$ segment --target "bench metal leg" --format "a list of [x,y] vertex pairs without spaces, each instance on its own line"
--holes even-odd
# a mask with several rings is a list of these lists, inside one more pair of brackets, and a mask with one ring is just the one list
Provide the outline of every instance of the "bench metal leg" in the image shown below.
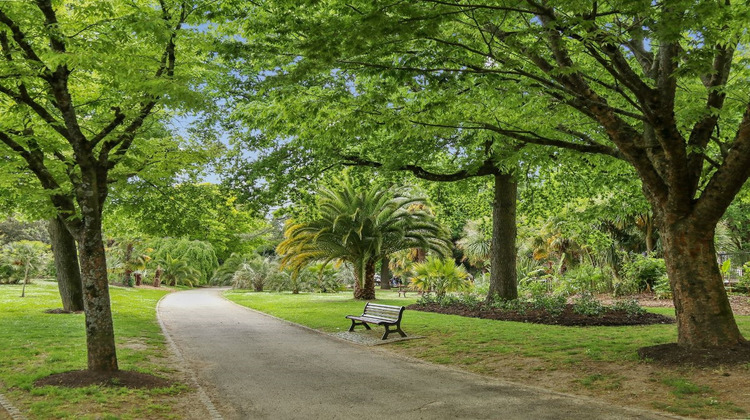
[[391,332],[398,332],[401,337],[405,337],[407,336],[400,327],[400,324],[396,324],[394,330],[390,330],[389,325],[384,325],[385,331],[383,337],[382,335],[382,340],[385,340]]
[[354,320],[350,320],[352,321],[352,325],[350,327],[348,331],[351,332],[353,332],[356,325],[363,325],[367,330],[371,330],[371,328],[367,323],[363,322],[357,322]]

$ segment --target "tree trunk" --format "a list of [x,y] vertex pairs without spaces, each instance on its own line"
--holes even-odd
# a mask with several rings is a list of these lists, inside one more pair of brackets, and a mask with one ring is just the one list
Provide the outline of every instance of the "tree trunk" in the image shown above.
[[493,222],[490,257],[491,266],[490,271],[490,282],[488,300],[497,296],[504,300],[512,300],[518,298],[516,266],[516,238],[517,234],[516,217],[517,185],[512,176],[508,174],[496,173],[494,177],[495,184],[492,216]]
[[646,234],[645,232],[646,240],[646,250],[649,255],[654,251],[655,247],[655,242],[656,242],[655,238],[654,225],[653,218],[649,217],[646,221]]
[[135,282],[135,286],[141,286],[142,284],[142,273],[138,272],[135,272],[134,274]]
[[25,297],[25,289],[28,282],[29,264],[26,264],[24,271],[24,276],[22,289],[22,293],[20,297]]
[[64,310],[74,312],[84,310],[82,283],[75,239],[66,228],[59,216],[49,220],[48,229],[52,245],[58,287]]
[[94,214],[84,214],[84,224],[79,237],[79,253],[82,281],[84,293],[85,318],[88,356],[88,367],[89,371],[114,372],[118,370],[109,292],[105,251],[102,239],[101,224],[101,218]]
[[153,287],[160,287],[161,281],[161,275],[162,277],[163,269],[159,266],[157,266],[154,275]]
[[714,234],[715,226],[705,228],[705,223],[697,223],[691,217],[679,220],[661,221],[660,230],[667,271],[673,293],[678,330],[678,345],[693,348],[732,347],[745,341],[738,329],[723,283],[716,257],[714,245]]
[[381,290],[391,290],[391,281],[390,283],[391,276],[391,272],[389,268],[389,255],[382,256],[381,263],[380,275],[381,281]]
[[361,273],[357,273],[357,279],[355,283],[354,295],[354,299],[371,300],[375,299],[375,285],[374,281],[375,267],[375,260],[370,260],[366,262],[365,267],[364,277],[363,279]]
[[132,286],[131,282],[132,280],[132,274],[133,270],[131,268],[131,264],[132,264],[131,260],[134,247],[133,243],[127,242],[126,246],[124,258],[124,263],[123,286],[128,287]]

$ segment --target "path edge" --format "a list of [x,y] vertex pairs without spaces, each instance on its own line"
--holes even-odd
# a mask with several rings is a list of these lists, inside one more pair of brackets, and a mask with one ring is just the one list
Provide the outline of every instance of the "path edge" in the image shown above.
[[380,352],[387,353],[397,358],[419,364],[428,365],[438,368],[455,372],[475,377],[484,381],[494,382],[553,394],[561,397],[577,399],[581,401],[594,403],[600,405],[612,405],[637,415],[656,415],[667,419],[688,420],[691,418],[677,415],[670,413],[665,413],[645,408],[612,404],[586,395],[578,395],[549,389],[538,386],[514,382],[488,376],[466,370],[456,367],[437,364],[428,361],[387,350],[384,346],[369,346],[343,339],[332,334],[296,323],[256,309],[245,306],[233,301],[226,297],[223,292],[232,288],[216,288],[219,292],[218,296],[230,303],[246,310],[260,314],[283,322],[290,325],[322,335],[331,339],[351,345],[369,349]]
[[0,405],[8,414],[12,420],[26,420],[26,418],[19,409],[14,406],[7,398],[4,394],[0,393]]
[[186,373],[193,385],[197,391],[200,400],[206,408],[212,420],[223,420],[223,416],[219,412],[211,400],[208,394],[198,381],[197,376],[193,370],[189,366],[187,362],[169,333],[160,315],[161,302],[172,293],[168,293],[161,297],[157,303],[156,308],[156,316],[163,335],[171,352],[176,358],[178,362],[180,370]]

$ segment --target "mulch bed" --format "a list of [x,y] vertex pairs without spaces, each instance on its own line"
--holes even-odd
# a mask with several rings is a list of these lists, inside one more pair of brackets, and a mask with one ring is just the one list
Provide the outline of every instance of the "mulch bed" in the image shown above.
[[408,306],[408,309],[413,310],[488,319],[568,326],[615,326],[636,325],[669,324],[676,322],[674,318],[658,314],[649,313],[639,314],[630,314],[625,311],[609,311],[598,316],[590,316],[578,314],[573,311],[573,305],[567,304],[563,312],[559,315],[553,315],[544,310],[530,308],[523,312],[496,309],[483,307],[471,308],[461,304],[456,304],[448,306],[442,306],[436,303],[432,303],[424,305],[415,304]]
[[725,348],[693,349],[678,346],[676,343],[669,343],[655,346],[645,347],[638,349],[638,354],[641,359],[649,359],[661,365],[678,365],[683,366],[690,365],[699,367],[705,366],[733,365],[750,363],[750,343],[739,344],[735,347]]
[[35,386],[40,387],[49,385],[73,388],[85,387],[95,385],[114,387],[139,388],[160,388],[169,387],[175,384],[175,382],[147,374],[131,371],[126,371],[122,370],[115,372],[97,372],[86,370],[78,370],[54,374],[40,379],[34,382]]

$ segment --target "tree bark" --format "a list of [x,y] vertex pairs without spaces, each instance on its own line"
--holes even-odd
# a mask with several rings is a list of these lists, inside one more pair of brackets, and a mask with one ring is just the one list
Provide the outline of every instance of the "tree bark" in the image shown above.
[[730,347],[746,341],[740,333],[734,318],[718,266],[714,244],[714,234],[715,226],[706,227],[704,223],[698,223],[691,218],[672,220],[662,218],[659,225],[667,271],[673,293],[678,329],[678,345],[690,348]]
[[132,255],[134,247],[133,243],[129,242],[126,245],[124,260],[123,286],[127,287],[131,286],[132,273],[133,271],[131,266],[132,264]]
[[63,310],[74,312],[84,310],[82,283],[75,239],[67,229],[58,215],[48,221],[48,230],[52,244],[52,248],[56,270],[56,277],[63,306]]
[[24,276],[22,289],[22,293],[20,297],[25,297],[25,289],[28,282],[29,264],[26,264],[25,268],[24,269]]
[[159,266],[157,266],[154,275],[153,287],[160,287],[161,281],[161,275],[162,277],[163,269]]
[[389,268],[389,255],[382,256],[381,263],[380,275],[381,281],[381,290],[391,290],[391,285],[390,281],[391,277],[391,272]]
[[362,278],[361,273],[358,273],[356,283],[355,281],[354,299],[371,300],[375,299],[375,285],[374,281],[375,267],[375,260],[370,260],[366,262],[365,267],[364,278]]
[[492,299],[496,296],[504,300],[512,300],[518,298],[516,264],[516,239],[517,233],[516,218],[517,184],[510,174],[495,173],[494,178],[494,195],[492,215],[493,219],[490,258],[491,266],[488,299]]
[[101,217],[94,214],[84,214],[84,224],[79,237],[79,255],[84,296],[85,317],[88,359],[88,371],[113,372],[118,370],[109,292],[105,251],[102,239],[101,224]]

